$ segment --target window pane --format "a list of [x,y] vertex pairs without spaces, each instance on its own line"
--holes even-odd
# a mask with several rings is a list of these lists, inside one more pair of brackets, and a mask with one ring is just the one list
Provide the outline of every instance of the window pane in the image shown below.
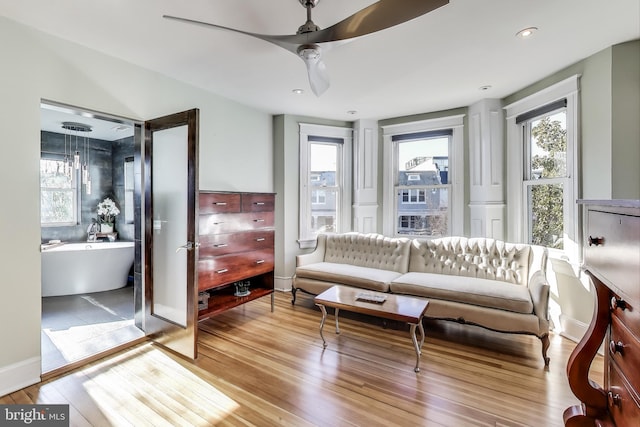
[[[398,190],[397,214],[398,234],[425,235],[437,237],[448,235],[448,188],[436,187],[411,190],[411,201],[405,201],[403,196],[407,190]],[[414,200],[417,196],[418,200]]]
[[320,191],[314,191],[312,197],[311,220],[310,229],[315,236],[319,233],[332,232],[337,232],[337,202],[339,195],[338,189],[324,189]]
[[530,167],[530,179],[538,179],[562,177],[567,177],[567,143],[566,120],[566,111],[560,111],[531,122],[531,135],[529,143],[531,156]]
[[312,190],[310,195],[311,199],[311,206],[310,231],[314,234],[337,231],[337,214],[338,208],[339,192],[336,186],[338,170],[337,170],[339,151],[339,145],[331,143],[312,143],[310,145],[310,183]]
[[40,159],[40,166],[41,208],[41,224],[71,224],[76,222],[76,196],[76,190],[72,177],[76,172],[61,159]]
[[449,137],[438,137],[434,138],[411,141],[398,142],[398,162],[396,169],[398,174],[397,178],[397,185],[427,185],[448,184]]
[[528,200],[530,223],[529,237],[530,243],[559,249],[563,249],[564,212],[563,209],[564,205],[563,188],[563,184],[536,184],[528,187]]
[[46,224],[59,223],[71,223],[75,222],[74,216],[73,199],[73,194],[71,191],[59,190],[49,190],[41,189],[41,222]]

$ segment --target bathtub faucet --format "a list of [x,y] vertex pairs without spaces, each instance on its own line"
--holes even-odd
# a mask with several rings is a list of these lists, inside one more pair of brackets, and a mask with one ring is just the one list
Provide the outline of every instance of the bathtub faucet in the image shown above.
[[88,226],[87,230],[88,236],[87,241],[90,242],[96,242],[97,240],[97,234],[99,230],[99,224],[97,224],[96,220],[92,218],[92,223]]

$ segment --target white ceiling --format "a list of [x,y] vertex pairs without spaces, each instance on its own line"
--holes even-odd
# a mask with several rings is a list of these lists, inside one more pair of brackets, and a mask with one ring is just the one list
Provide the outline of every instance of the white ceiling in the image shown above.
[[[337,47],[324,56],[331,78],[331,86],[319,99],[309,89],[304,63],[290,52],[266,42],[238,34],[162,19],[163,14],[195,19],[262,34],[293,34],[305,21],[306,13],[297,0],[122,0],[100,1],[74,0],[0,0],[0,14],[43,31],[159,72],[239,102],[273,114],[293,114],[344,120],[388,118],[466,106],[484,98],[502,98],[569,65],[612,45],[640,37],[640,0],[451,0],[448,5],[408,22]],[[321,0],[313,12],[313,21],[323,29],[375,2],[370,0]],[[525,40],[515,37],[516,32],[531,25],[540,28],[533,38]],[[304,88],[302,96],[291,93],[294,88]],[[484,92],[478,89],[486,84],[492,87]]]

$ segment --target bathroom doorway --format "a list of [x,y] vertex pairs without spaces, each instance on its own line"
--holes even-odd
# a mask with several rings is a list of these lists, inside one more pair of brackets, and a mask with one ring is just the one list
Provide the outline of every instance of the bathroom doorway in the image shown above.
[[141,329],[143,302],[141,232],[142,217],[141,186],[142,177],[141,156],[141,123],[130,120],[43,100],[41,104],[41,160],[40,164],[41,206],[42,314],[41,348],[43,373],[49,373],[144,338],[145,334]]

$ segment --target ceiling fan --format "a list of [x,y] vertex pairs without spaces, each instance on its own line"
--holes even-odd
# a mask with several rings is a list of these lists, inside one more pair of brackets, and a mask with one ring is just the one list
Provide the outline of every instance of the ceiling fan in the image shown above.
[[325,29],[321,29],[311,20],[311,12],[320,0],[299,0],[300,4],[307,9],[307,20],[294,35],[269,35],[253,33],[210,23],[163,14],[163,18],[236,32],[260,39],[277,45],[297,55],[305,62],[312,91],[319,97],[329,86],[329,77],[322,56],[330,47],[353,38],[373,33],[405,22],[427,13],[449,3],[449,0],[381,0],[357,12],[336,24]]

